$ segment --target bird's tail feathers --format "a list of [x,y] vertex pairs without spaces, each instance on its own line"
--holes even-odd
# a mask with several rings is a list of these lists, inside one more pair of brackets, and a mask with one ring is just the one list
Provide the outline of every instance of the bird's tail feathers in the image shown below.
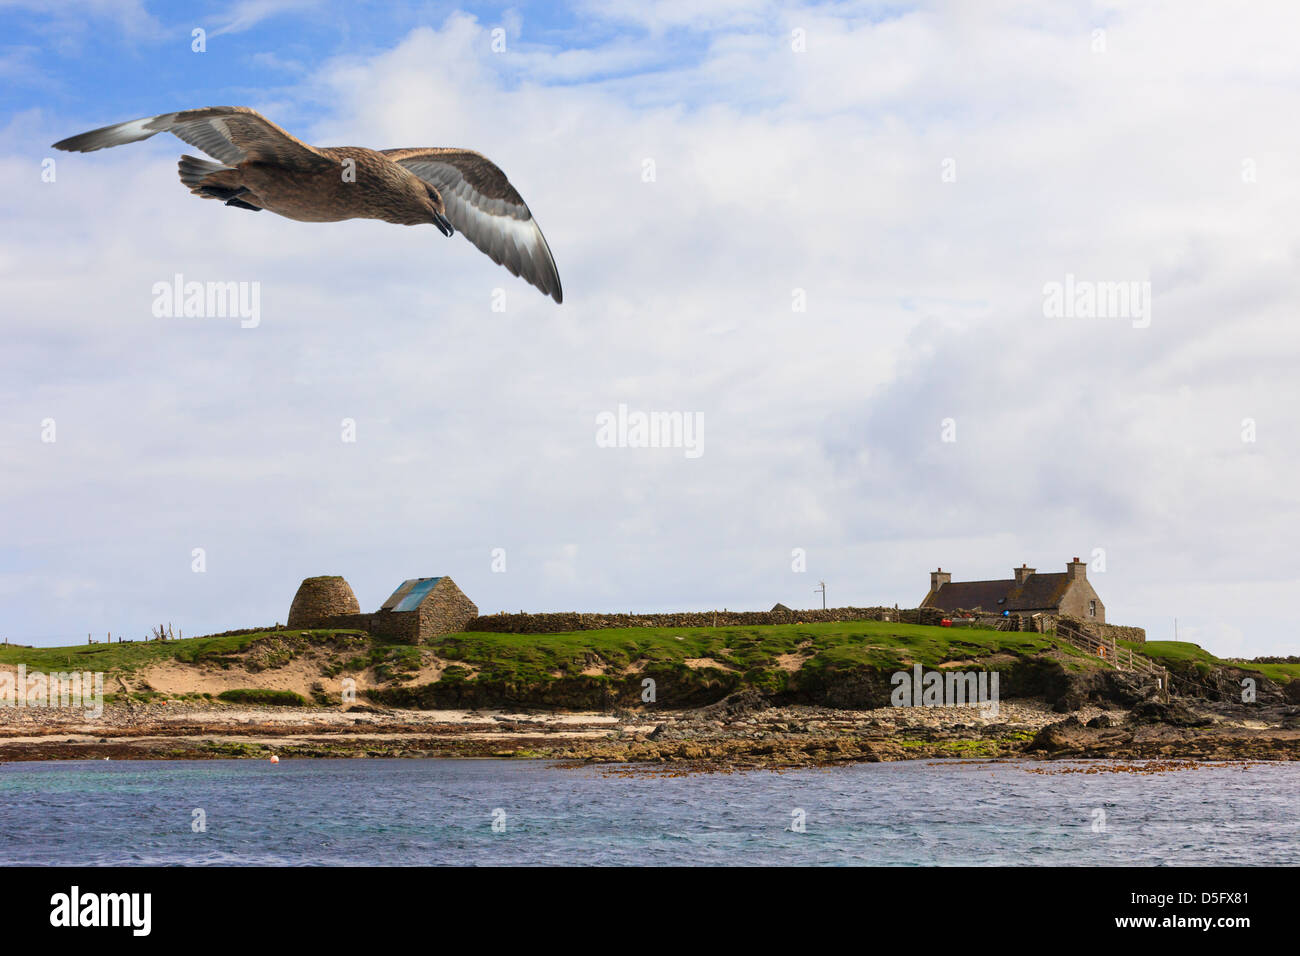
[[178,164],[179,175],[182,183],[197,193],[201,188],[204,180],[211,175],[232,169],[228,166],[187,155],[183,155]]

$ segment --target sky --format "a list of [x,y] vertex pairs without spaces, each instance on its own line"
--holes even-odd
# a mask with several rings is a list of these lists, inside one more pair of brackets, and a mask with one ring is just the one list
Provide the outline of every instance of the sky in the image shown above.
[[[963,580],[1005,578],[1021,563],[1050,572],[1081,556],[1111,620],[1233,656],[1300,653],[1292,606],[1300,583],[1299,467],[1300,130],[1295,123],[1300,64],[1293,55],[1300,8],[1288,3],[760,3],[747,0],[478,5],[242,0],[181,5],[135,0],[0,0],[0,322],[0,638],[39,646],[146,632],[163,622],[192,635],[282,622],[302,577],[341,573],[371,611],[405,578],[450,574],[481,610],[646,611],[820,606],[822,580],[831,606],[917,605],[936,566]],[[314,145],[460,146],[482,151],[504,169],[547,235],[566,293],[559,306],[455,236],[372,221],[309,224],[198,200],[176,179],[176,159],[196,150],[167,135],[86,155],[52,151],[55,140],[117,121],[207,105],[247,105]],[[155,288],[177,277],[257,290],[257,319],[160,315]],[[623,415],[678,412],[694,432],[661,448],[601,427]]]

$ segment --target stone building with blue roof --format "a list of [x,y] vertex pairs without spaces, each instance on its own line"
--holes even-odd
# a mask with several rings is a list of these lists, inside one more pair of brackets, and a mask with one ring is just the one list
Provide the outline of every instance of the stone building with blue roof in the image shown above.
[[370,634],[413,644],[425,643],[436,636],[463,631],[468,623],[478,616],[477,606],[465,595],[449,576],[408,579],[399,586],[371,618]]
[[[375,613],[337,613],[340,604],[351,598],[352,606],[357,605],[350,588],[342,577],[311,578],[304,581],[291,609],[291,626],[300,628],[321,627],[341,627],[363,629],[373,636],[405,644],[421,644],[445,634],[463,631],[478,615],[477,607],[448,576],[407,579],[396,589]],[[316,593],[321,590],[320,581],[331,585],[328,601]]]

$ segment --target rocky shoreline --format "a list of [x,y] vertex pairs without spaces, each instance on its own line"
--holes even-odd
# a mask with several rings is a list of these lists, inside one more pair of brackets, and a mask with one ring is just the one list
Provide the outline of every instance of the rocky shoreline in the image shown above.
[[93,722],[77,711],[42,708],[0,708],[0,762],[71,759],[202,759],[206,758],[477,757],[553,759],[572,765],[607,764],[661,765],[684,770],[777,769],[913,759],[1028,758],[1038,760],[1300,760],[1300,707],[1285,704],[1239,705],[1198,701],[1142,701],[1127,709],[1082,706],[1064,715],[1040,699],[1004,701],[995,712],[972,707],[847,709],[800,705],[778,706],[751,689],[705,707],[675,711],[624,710],[578,713],[471,710],[408,710],[356,705],[346,708],[251,707],[220,704],[112,704]]

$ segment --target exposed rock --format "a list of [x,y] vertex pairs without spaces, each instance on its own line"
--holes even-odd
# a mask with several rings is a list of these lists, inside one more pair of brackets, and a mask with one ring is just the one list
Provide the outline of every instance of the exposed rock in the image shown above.
[[[140,759],[244,757],[264,758],[272,749],[283,757],[477,757],[550,758],[593,764],[650,764],[672,774],[701,771],[822,766],[861,761],[1033,757],[1039,760],[1292,760],[1300,759],[1300,729],[1284,729],[1283,722],[1300,723],[1300,708],[1212,705],[1217,720],[1212,727],[1186,727],[1156,720],[1111,726],[1117,717],[1090,706],[1064,720],[1057,720],[1044,700],[1001,702],[997,715],[971,707],[887,707],[877,711],[839,710],[807,705],[769,706],[770,701],[738,695],[725,706],[649,714],[643,709],[615,719],[608,712],[577,714],[396,710],[377,712],[371,708],[236,707],[216,702],[142,706],[133,711],[110,703],[98,721],[66,708],[14,708],[8,724],[0,726],[0,759]],[[1138,714],[1207,719],[1179,702],[1172,709],[1143,705]]]
[[1088,737],[1085,726],[1074,714],[1065,719],[1042,728],[1035,736],[1027,748],[1030,751],[1045,751],[1051,753],[1081,749],[1086,744]]
[[1258,672],[1236,667],[1224,667],[1218,666],[1202,669],[1193,661],[1168,661],[1172,688],[1177,695],[1215,701],[1240,703],[1242,699],[1244,678],[1254,682],[1256,702],[1262,704],[1279,704],[1287,701],[1286,693],[1300,694],[1300,688],[1291,691],[1298,681],[1291,681],[1284,687]]
[[1053,708],[1059,713],[1072,713],[1090,702],[1110,704],[1128,707],[1143,700],[1151,699],[1159,692],[1150,678],[1133,672],[1112,670],[1093,670],[1080,673],[1066,673],[1064,687],[1053,702]]
[[1137,704],[1130,710],[1129,719],[1131,723],[1155,723],[1187,728],[1209,726],[1214,722],[1212,718],[1195,713],[1189,706],[1178,701],[1164,702],[1156,700],[1149,700]]

